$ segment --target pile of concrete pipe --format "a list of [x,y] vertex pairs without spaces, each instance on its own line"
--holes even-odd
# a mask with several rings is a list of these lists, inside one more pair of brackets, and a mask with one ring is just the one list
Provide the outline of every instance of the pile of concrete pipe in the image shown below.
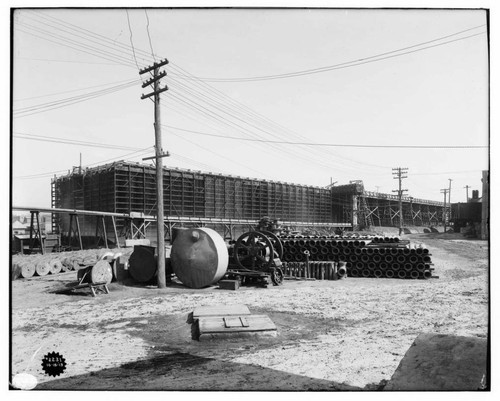
[[283,245],[283,262],[288,263],[304,263],[306,259],[321,262],[325,261],[332,262],[345,262],[348,277],[400,278],[423,279],[431,278],[433,269],[429,250],[424,246],[414,246],[407,240],[401,240],[397,237],[329,237],[281,236],[280,239]]
[[313,278],[319,280],[336,280],[344,278],[346,275],[347,271],[345,262],[329,262],[307,261],[305,262],[284,262],[281,268],[285,276],[299,278]]

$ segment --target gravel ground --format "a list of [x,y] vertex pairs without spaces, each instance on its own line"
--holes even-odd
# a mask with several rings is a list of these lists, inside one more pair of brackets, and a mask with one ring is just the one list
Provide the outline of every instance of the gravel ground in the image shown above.
[[[426,280],[352,278],[336,281],[285,281],[284,286],[267,288],[245,287],[237,291],[225,291],[212,287],[195,291],[175,284],[162,291],[153,287],[124,286],[114,283],[110,285],[110,294],[93,298],[83,291],[75,295],[52,294],[52,290],[76,280],[76,273],[13,281],[12,286],[12,374],[28,372],[38,379],[38,389],[225,390],[379,390],[392,375],[415,338],[422,332],[481,337],[488,336],[488,241],[468,240],[457,234],[412,234],[404,237],[426,244],[431,252],[437,278]],[[197,305],[246,304],[252,313],[267,314],[279,328],[276,336],[248,335],[222,339],[192,340],[189,314]],[[46,375],[41,366],[43,356],[54,351],[62,355],[68,363],[65,372],[56,377]]]

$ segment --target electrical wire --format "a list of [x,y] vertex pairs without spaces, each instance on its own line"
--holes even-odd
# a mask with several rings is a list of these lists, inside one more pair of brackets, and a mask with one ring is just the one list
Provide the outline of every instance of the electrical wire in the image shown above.
[[[118,160],[123,160],[123,158],[129,157],[133,155],[137,155],[135,157],[141,156],[141,155],[151,151],[149,150],[153,147],[147,147],[149,148],[140,149],[134,152],[110,159],[105,160],[90,164],[83,167],[89,167],[99,165],[110,162]],[[63,173],[69,170],[65,169],[64,170],[60,170],[30,175],[12,177],[15,179],[26,179],[45,178],[50,177],[55,174]]]
[[[248,82],[270,80],[287,78],[313,74],[357,66],[410,54],[424,50],[441,46],[470,38],[484,34],[487,32],[482,32],[459,38],[433,45],[424,47],[414,50],[397,54],[393,54],[401,51],[441,40],[472,30],[483,27],[486,25],[483,25],[465,30],[449,35],[429,41],[384,53],[351,61],[341,63],[329,66],[293,72],[289,73],[272,75],[241,78],[223,78],[205,77],[197,78],[207,82]],[[392,54],[391,56],[385,56],[389,54]]]
[[348,144],[317,143],[309,142],[302,142],[280,141],[248,138],[238,137],[234,137],[191,130],[181,128],[168,125],[162,125],[162,126],[173,129],[194,134],[227,139],[246,141],[268,143],[281,144],[296,145],[313,146],[336,147],[359,148],[386,148],[409,149],[464,149],[487,148],[489,146],[463,145],[370,145]]
[[[92,86],[78,89],[74,89],[65,91],[42,95],[25,98],[16,99],[12,100],[15,102],[31,100],[46,97],[50,97],[62,94],[77,92],[96,88],[105,86],[114,85],[118,85],[127,83],[132,81],[130,79],[126,79],[128,80],[125,80],[109,83],[97,85]],[[136,81],[135,79],[134,82]]]
[[[98,35],[86,30],[79,28],[81,32],[82,31],[86,31],[92,34],[92,36],[97,37],[102,37],[102,35]],[[199,79],[195,77],[192,77],[192,81],[193,79],[199,86]],[[132,49],[134,54],[136,50],[133,48]],[[144,53],[146,52],[138,51],[138,53]],[[357,161],[350,160],[353,162],[358,163]],[[120,44],[121,47],[125,47],[125,45],[122,45]],[[193,95],[192,91],[189,95]],[[207,86],[209,84],[203,84]],[[70,25],[74,26],[75,25],[69,24]],[[61,21],[62,23],[62,20],[58,20]],[[67,23],[66,26],[68,26]],[[107,37],[106,40],[108,40]],[[470,28],[473,29],[475,28]],[[362,164],[364,163],[359,163]],[[379,166],[382,167],[384,166]],[[52,16],[51,18],[53,18]],[[436,40],[438,40],[437,38]],[[211,88],[213,88],[212,86]],[[133,43],[132,44],[133,46]],[[154,57],[154,54],[153,55]],[[213,116],[212,117],[213,119]]]
[[146,9],[144,9],[147,21],[146,29],[148,37],[149,43],[151,50],[151,54],[155,63],[156,63],[156,60],[152,44],[152,42],[149,29],[149,23],[150,25],[148,14]]
[[13,137],[15,138],[55,143],[75,145],[92,147],[97,148],[111,149],[122,150],[134,150],[136,151],[141,149],[133,147],[124,146],[111,144],[107,144],[87,141],[73,140],[65,138],[46,136],[33,134],[29,134],[20,132],[14,132]]
[[125,84],[123,84],[97,91],[91,92],[76,96],[62,99],[55,101],[43,103],[40,104],[13,110],[13,115],[17,117],[22,117],[38,113],[56,109],[82,102],[87,100],[96,98],[132,87],[137,83],[138,79],[135,79]]
[[127,9],[125,9],[127,17],[128,26],[130,34],[130,41],[132,49],[135,62],[136,65],[138,70],[140,70],[140,68],[138,64],[136,56],[132,38],[133,36],[131,27],[130,22],[129,14]]

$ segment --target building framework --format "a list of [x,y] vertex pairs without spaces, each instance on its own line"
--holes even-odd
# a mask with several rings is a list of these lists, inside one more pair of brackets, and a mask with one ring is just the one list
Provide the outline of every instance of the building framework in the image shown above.
[[[310,186],[172,168],[164,168],[163,184],[164,192],[164,213],[168,234],[175,225],[204,225],[217,226],[225,237],[233,237],[238,229],[247,230],[263,217],[267,216],[293,228],[303,227],[332,229],[337,227],[350,228],[377,226],[397,226],[400,219],[396,196],[365,191],[360,180],[344,186],[323,187]],[[126,214],[130,218],[116,218],[116,226],[122,235],[130,237],[146,236],[148,226],[153,229],[155,222],[156,198],[156,175],[154,166],[135,163],[117,162],[84,170],[76,169],[66,175],[52,178],[52,208],[87,210],[111,213]],[[438,225],[443,219],[444,203],[406,197],[403,201],[403,225]],[[71,215],[58,213],[53,215],[53,231],[65,235],[71,228]],[[83,216],[79,222],[82,235],[94,235],[96,228],[95,216]],[[103,216],[101,227],[105,226]]]

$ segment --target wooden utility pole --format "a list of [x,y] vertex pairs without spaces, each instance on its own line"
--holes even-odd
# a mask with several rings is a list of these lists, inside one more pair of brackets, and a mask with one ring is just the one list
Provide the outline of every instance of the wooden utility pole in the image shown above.
[[448,199],[448,203],[450,206],[451,208],[451,185],[452,179],[448,179],[449,181]]
[[168,155],[163,153],[161,137],[160,108],[160,93],[169,89],[166,85],[160,89],[160,79],[167,75],[165,71],[159,73],[159,68],[169,63],[166,59],[139,71],[140,75],[153,71],[152,77],[147,81],[143,83],[142,87],[144,88],[149,85],[153,84],[153,92],[146,95],[142,94],[141,99],[145,99],[154,96],[154,115],[155,145],[156,177],[157,209],[157,244],[158,266],[158,288],[166,288],[165,250],[164,216],[163,183],[163,169],[162,158]]
[[445,194],[444,195],[444,208],[443,215],[444,231],[446,234],[447,224],[447,203],[446,196],[448,192],[448,189],[441,189],[441,193]]
[[398,190],[394,190],[391,192],[397,192],[398,194],[399,210],[399,235],[401,235],[403,231],[403,215],[402,196],[403,192],[407,191],[407,189],[402,189],[402,179],[407,178],[406,174],[408,170],[408,168],[403,168],[399,167],[397,168],[393,168],[393,175],[394,175],[393,179],[398,179],[399,181],[399,188]]
[[466,202],[469,202],[469,194],[468,196],[469,191],[467,190],[471,187],[468,185],[467,184],[464,188],[466,189]]

